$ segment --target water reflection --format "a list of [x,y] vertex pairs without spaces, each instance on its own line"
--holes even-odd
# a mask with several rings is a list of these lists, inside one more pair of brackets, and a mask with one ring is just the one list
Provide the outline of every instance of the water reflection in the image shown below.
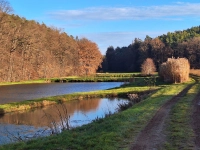
[[33,99],[45,97],[60,95],[72,93],[77,92],[85,92],[90,91],[107,89],[120,86],[123,83],[119,82],[93,82],[91,83],[50,83],[32,84],[12,85],[10,85],[0,86],[0,93],[1,91],[0,98],[0,104],[3,104],[13,102],[18,102],[20,101]]
[[[116,99],[118,98],[113,99],[101,98],[103,99],[97,98],[96,99],[78,100],[64,103],[63,105],[66,107],[67,113],[70,118],[72,125],[76,125],[72,123],[75,122],[80,121],[79,125],[83,124],[81,122],[94,120],[97,117],[102,117],[109,112],[114,113],[119,103],[123,103],[127,100],[121,99]],[[63,116],[64,116],[63,107],[62,105],[52,105],[47,107],[35,109],[27,112],[21,112],[9,113],[4,115],[0,117],[0,123],[8,124],[23,125],[29,125],[37,127],[41,127],[48,126],[50,121],[49,118],[45,117],[45,114],[47,114],[53,118],[56,122],[60,122],[59,112]]]
[[[8,131],[14,133],[14,134],[21,133],[27,137],[31,137],[31,136],[35,135],[35,133],[41,134],[40,131],[42,131],[50,125],[51,121],[60,122],[59,112],[59,110],[63,116],[65,114],[62,110],[63,105],[53,105],[47,107],[35,109],[27,112],[18,112],[6,114],[0,117],[0,131],[1,139],[2,140],[7,141],[9,140],[5,135]],[[115,98],[111,99],[105,98],[95,98],[97,99],[77,100],[64,103],[64,105],[67,109],[67,112],[70,117],[70,126],[73,127],[80,126],[84,124],[90,123],[90,122],[98,117],[104,117],[105,115],[106,114],[111,113],[115,113],[117,108],[119,107],[117,105],[128,101],[125,99],[121,99]],[[52,119],[45,117],[45,114],[51,115]],[[50,134],[49,130],[48,132],[43,133],[43,136],[46,135]],[[3,144],[2,143],[0,140],[0,144]]]

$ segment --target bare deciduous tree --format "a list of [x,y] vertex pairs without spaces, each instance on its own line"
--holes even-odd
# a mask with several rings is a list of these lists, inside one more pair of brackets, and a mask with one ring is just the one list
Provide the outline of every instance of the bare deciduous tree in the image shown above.
[[11,7],[9,2],[5,0],[0,0],[0,12],[8,14],[12,12],[13,12],[13,8]]
[[147,75],[149,75],[155,72],[156,70],[155,64],[154,63],[152,59],[151,58],[147,58],[143,63],[141,66],[141,70],[142,74]]

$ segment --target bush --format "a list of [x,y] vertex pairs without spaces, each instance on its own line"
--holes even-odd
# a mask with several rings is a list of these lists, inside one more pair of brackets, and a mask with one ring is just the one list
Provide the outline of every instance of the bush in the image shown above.
[[162,64],[161,65],[159,71],[159,75],[165,82],[180,83],[188,81],[189,77],[190,65],[187,59],[185,58],[180,58],[176,59],[172,58],[168,58],[167,62],[166,62]]
[[147,58],[143,63],[141,66],[141,73],[144,75],[149,75],[153,74],[156,70],[155,64],[154,63],[152,59],[151,58]]

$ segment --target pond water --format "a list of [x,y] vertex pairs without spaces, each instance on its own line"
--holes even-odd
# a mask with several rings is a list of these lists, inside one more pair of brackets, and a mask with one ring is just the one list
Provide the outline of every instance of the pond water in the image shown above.
[[[52,131],[50,127],[55,127],[51,126],[53,121],[57,128],[56,129],[60,130],[62,121],[61,117],[62,118],[70,117],[68,121],[70,128],[79,126],[90,123],[93,120],[97,118],[103,118],[107,114],[112,114],[116,112],[119,104],[125,103],[129,100],[125,99],[121,99],[115,98],[111,99],[105,98],[98,98],[94,99],[78,100],[75,101],[67,102],[63,104],[54,105],[42,108],[35,109],[27,112],[20,112],[10,113],[0,116],[0,144],[4,144],[9,142],[18,141],[19,137],[23,139],[29,139],[34,137],[50,135]],[[67,114],[65,113],[67,109]]]
[[85,92],[90,91],[107,89],[120,86],[123,83],[121,82],[93,82],[89,83],[83,82],[85,83],[51,83],[31,84],[26,84],[14,85],[10,85],[0,86],[0,104],[3,104],[13,102],[17,102],[21,101],[28,100],[45,97],[51,96],[62,95],[77,92]]

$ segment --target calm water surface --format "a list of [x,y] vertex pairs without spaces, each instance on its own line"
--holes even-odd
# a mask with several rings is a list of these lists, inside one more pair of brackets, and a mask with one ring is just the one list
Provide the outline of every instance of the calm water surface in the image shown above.
[[[53,105],[48,107],[35,109],[28,112],[19,112],[6,114],[2,116],[0,116],[0,144],[5,144],[3,143],[11,142],[10,138],[14,141],[13,135],[17,136],[19,132],[23,138],[29,137],[27,138],[31,138],[37,135],[42,136],[46,136],[49,135],[51,130],[48,128],[53,120],[54,121],[58,124],[59,127],[60,119],[58,111],[59,109],[60,111],[62,116],[66,116],[62,110],[62,105]],[[68,116],[70,116],[69,123],[70,127],[75,127],[80,126],[84,124],[90,123],[90,122],[98,117],[98,118],[105,117],[105,114],[111,113],[115,113],[117,110],[119,104],[127,102],[127,100],[125,99],[120,99],[116,98],[112,99],[102,98],[103,99],[95,98],[97,99],[78,100],[64,103],[65,108],[67,108]],[[47,116],[51,116],[52,117],[47,117]]]
[[0,86],[0,104],[3,104],[12,102],[16,102],[33,99],[45,97],[52,96],[67,94],[77,92],[86,92],[88,91],[101,90],[120,86],[123,83],[119,82],[94,82],[90,83],[56,83],[28,84],[14,85],[10,85]]

